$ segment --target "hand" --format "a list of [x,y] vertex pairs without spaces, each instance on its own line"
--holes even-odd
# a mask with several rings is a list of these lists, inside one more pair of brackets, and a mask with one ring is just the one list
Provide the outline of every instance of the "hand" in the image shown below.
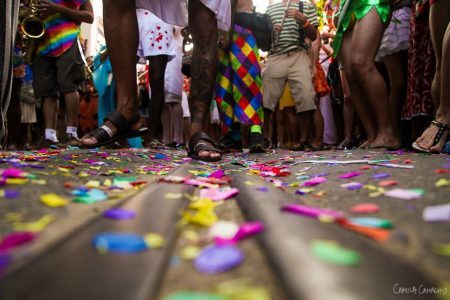
[[301,23],[305,23],[307,20],[306,16],[297,9],[293,8],[291,8],[286,11],[286,17],[289,18],[293,18],[301,22]]
[[273,27],[274,32],[278,34],[281,32],[282,28],[283,27],[279,24],[275,24]]
[[37,4],[36,6],[38,13],[45,16],[46,15],[54,14],[59,12],[59,10],[60,6],[48,0],[40,0]]

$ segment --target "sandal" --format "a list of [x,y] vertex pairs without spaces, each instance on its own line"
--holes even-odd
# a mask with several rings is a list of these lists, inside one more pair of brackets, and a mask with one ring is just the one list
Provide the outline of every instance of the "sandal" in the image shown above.
[[[188,156],[195,160],[203,161],[208,162],[216,162],[221,160],[223,152],[217,148],[212,140],[205,132],[200,131],[193,134],[190,139],[188,145],[189,147]],[[200,151],[208,151],[215,152],[220,154],[220,156],[214,157],[202,157],[198,155]]]
[[93,137],[97,139],[97,143],[92,145],[81,144],[81,147],[86,148],[96,148],[109,145],[114,143],[117,141],[124,139],[139,137],[143,135],[147,132],[147,128],[142,128],[138,130],[131,130],[130,127],[135,124],[140,120],[139,114],[128,120],[118,111],[114,111],[109,114],[107,118],[103,119],[106,121],[110,121],[114,125],[117,130],[117,132],[113,135],[110,128],[104,125],[86,134],[83,138]]
[[166,145],[165,145],[155,138],[156,139],[154,139],[148,143],[147,147],[151,149],[155,149],[156,150],[161,149],[165,149],[166,147]]
[[412,143],[412,148],[418,151],[422,152],[431,153],[430,148],[433,147],[438,144],[444,135],[446,131],[450,129],[450,125],[434,120],[433,120],[429,126],[433,125],[437,127],[438,131],[435,136],[432,146],[428,149],[424,149],[419,146],[417,142]]

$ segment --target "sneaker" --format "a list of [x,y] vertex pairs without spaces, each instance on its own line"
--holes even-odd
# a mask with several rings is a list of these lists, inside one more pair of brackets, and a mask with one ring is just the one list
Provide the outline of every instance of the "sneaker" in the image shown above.
[[62,138],[57,144],[58,146],[62,148],[73,147],[78,147],[79,145],[79,139],[76,138],[69,134],[65,134]]
[[232,139],[230,135],[224,135],[217,141],[216,146],[219,149],[225,152],[242,152],[243,150],[243,145],[241,140],[236,142]]
[[256,133],[250,133],[249,144],[249,153],[264,153],[266,148],[265,146],[265,142],[263,137],[262,134]]
[[336,148],[338,150],[352,150],[357,148],[358,146],[358,145],[357,141],[353,139],[349,140],[348,139],[344,139]]

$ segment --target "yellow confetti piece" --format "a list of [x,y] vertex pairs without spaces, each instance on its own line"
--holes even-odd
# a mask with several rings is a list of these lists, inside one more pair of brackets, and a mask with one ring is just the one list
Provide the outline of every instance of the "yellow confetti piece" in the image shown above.
[[84,185],[88,188],[99,188],[100,186],[100,182],[95,180],[91,180],[89,181]]
[[217,215],[212,211],[198,211],[198,212],[194,214],[187,212],[183,213],[182,216],[182,223],[189,224],[197,225],[205,227],[209,227],[217,221],[218,219]]
[[195,231],[191,230],[184,230],[183,232],[182,230],[181,237],[183,238],[193,242],[198,242],[200,238],[199,234]]
[[41,202],[48,206],[53,207],[58,207],[65,206],[69,203],[68,200],[57,195],[52,193],[48,193],[50,194],[42,194],[40,198]]
[[183,198],[183,194],[181,193],[168,193],[165,195],[165,199],[178,199]]
[[251,181],[245,181],[245,184],[250,186],[255,184]]
[[441,187],[448,186],[450,185],[450,181],[444,178],[442,178],[438,180],[435,184],[436,187]]
[[21,214],[17,213],[6,213],[4,218],[7,223],[15,223],[20,222],[23,218],[23,216]]
[[209,199],[204,198],[200,198],[198,201],[192,202],[189,206],[190,209],[199,210],[213,210],[217,205],[216,203]]
[[154,249],[163,247],[165,244],[165,239],[161,235],[154,233],[149,233],[144,236],[144,239],[149,248]]
[[363,188],[369,190],[375,191],[379,188],[373,185],[364,185]]
[[112,181],[110,179],[106,179],[103,183],[103,185],[107,187],[111,187],[112,185]]
[[32,179],[31,182],[32,184],[45,185],[47,184],[47,181],[43,179]]
[[326,224],[333,223],[335,220],[335,218],[331,216],[325,215],[319,215],[318,220],[323,223],[328,223]]
[[183,248],[182,247],[180,254],[181,257],[186,260],[192,260],[196,258],[199,254],[201,250],[199,247],[195,246],[188,246]]
[[85,172],[81,172],[77,175],[80,177],[87,177],[90,175]]
[[439,244],[434,246],[433,249],[433,253],[439,255],[443,256],[450,257],[450,243],[446,243],[448,244]]
[[63,168],[59,167],[58,170],[65,173],[70,173],[70,170],[66,168]]
[[41,231],[50,223],[55,219],[55,217],[51,215],[45,215],[38,220],[34,222],[26,223],[17,223],[13,224],[13,226],[14,230],[19,231],[29,231],[36,232]]
[[6,180],[6,184],[13,184],[20,185],[25,184],[29,182],[29,179],[23,178],[9,178],[7,179]]

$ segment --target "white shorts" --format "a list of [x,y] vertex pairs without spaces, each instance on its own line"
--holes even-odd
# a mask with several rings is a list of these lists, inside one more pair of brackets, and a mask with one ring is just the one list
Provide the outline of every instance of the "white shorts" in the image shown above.
[[173,25],[165,23],[146,9],[140,8],[136,9],[139,29],[139,44],[137,53],[138,57],[147,57],[161,55],[169,55],[169,60],[175,56],[173,45]]
[[[188,13],[187,6],[188,0],[136,0],[136,7],[148,9],[167,23],[179,26],[187,26],[188,20]],[[214,13],[218,22],[218,28],[225,31],[229,30],[231,22],[231,5],[229,0],[199,0]]]

